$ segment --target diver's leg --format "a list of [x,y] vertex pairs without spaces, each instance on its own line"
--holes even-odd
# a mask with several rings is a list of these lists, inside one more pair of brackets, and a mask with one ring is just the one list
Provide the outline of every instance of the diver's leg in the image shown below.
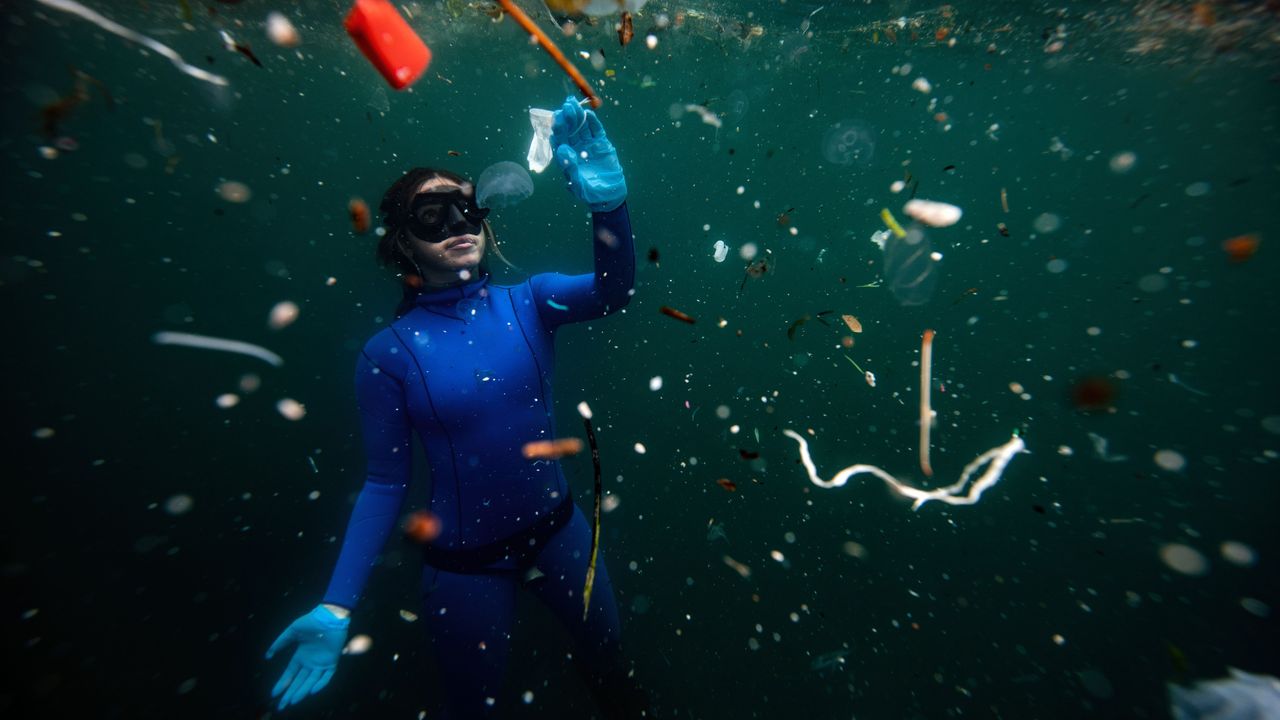
[[423,602],[424,618],[429,628],[434,655],[440,670],[446,695],[446,715],[452,720],[492,717],[499,699],[510,650],[510,636],[514,615],[516,578],[511,574],[462,574],[442,571],[427,565],[423,574]]
[[573,637],[575,644],[575,663],[590,687],[604,717],[608,719],[649,717],[647,699],[635,682],[628,664],[621,653],[619,612],[601,547],[587,618],[583,618],[583,591],[591,548],[591,530],[581,511],[575,507],[571,521],[550,538],[537,556],[535,566],[546,576],[527,585],[530,591],[548,606]]

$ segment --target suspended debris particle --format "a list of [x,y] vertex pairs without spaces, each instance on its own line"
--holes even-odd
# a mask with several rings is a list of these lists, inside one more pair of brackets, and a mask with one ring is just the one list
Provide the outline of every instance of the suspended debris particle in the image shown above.
[[243,203],[248,201],[251,197],[252,193],[248,185],[242,182],[229,180],[220,183],[216,190],[218,194],[223,200],[233,203]]
[[738,488],[736,484],[731,480],[727,478],[720,478],[715,483],[728,492],[736,492]]
[[282,417],[292,421],[298,421],[304,418],[306,414],[306,410],[304,405],[293,399],[289,398],[283,398],[277,402],[276,406],[277,410]]
[[1186,467],[1186,461],[1183,455],[1174,450],[1168,449],[1160,449],[1154,454],[1153,459],[1156,464],[1161,468],[1171,472],[1181,472]]
[[961,208],[951,204],[942,202],[918,199],[912,199],[905,204],[903,210],[905,214],[926,225],[933,227],[948,227],[957,223],[963,215]]
[[623,48],[632,40],[634,35],[633,26],[633,19],[630,12],[624,11],[621,16],[620,23],[618,27],[618,35],[620,44]]
[[343,654],[354,655],[361,655],[368,651],[372,645],[372,641],[371,637],[365,634],[358,634],[351,638],[343,649]]
[[224,409],[229,409],[234,407],[239,404],[240,398],[239,396],[233,393],[224,393],[216,397],[215,403],[218,407]]
[[1209,564],[1207,559],[1203,554],[1191,547],[1180,543],[1168,543],[1161,547],[1159,553],[1161,559],[1169,568],[1188,576],[1201,576],[1207,573],[1209,569]]
[[1234,263],[1242,263],[1252,258],[1259,248],[1260,244],[1260,236],[1250,233],[1231,238],[1223,242],[1222,246],[1230,261]]
[[697,321],[693,317],[679,310],[664,305],[660,307],[660,312],[663,314],[685,323],[689,324],[693,324]]
[[722,557],[725,565],[731,568],[744,579],[750,578],[751,574],[751,569],[746,565],[736,560],[730,556],[726,555]]
[[268,14],[266,22],[267,35],[274,45],[285,48],[294,48],[301,44],[301,38],[299,32],[287,17],[278,11],[273,11]]
[[863,333],[863,327],[859,321],[855,316],[848,314],[841,315],[843,321],[852,332],[857,333]]
[[349,216],[353,231],[357,234],[363,234],[369,231],[372,225],[372,218],[370,209],[367,203],[362,198],[354,197],[349,200],[348,207]]
[[1243,543],[1236,541],[1224,541],[1220,546],[1220,552],[1223,558],[1229,562],[1238,566],[1247,567],[1254,565],[1257,560],[1257,553],[1249,546]]
[[582,451],[583,443],[579,438],[572,437],[551,440],[535,441],[524,444],[522,448],[522,454],[526,459],[535,460],[552,460],[575,455]]
[[273,306],[269,314],[268,325],[272,330],[280,330],[290,325],[298,319],[300,312],[298,305],[290,301],[282,301]]
[[423,509],[410,513],[403,525],[403,532],[409,539],[421,543],[429,543],[438,538],[442,531],[442,523],[436,515],[428,510]]
[[283,359],[277,354],[259,346],[244,342],[180,332],[160,331],[151,336],[154,343],[162,345],[176,345],[197,348],[230,352],[254,357],[274,366],[279,367],[283,365]]
[[175,494],[167,499],[164,504],[165,512],[171,515],[176,516],[184,514],[190,511],[194,505],[194,499],[189,494]]

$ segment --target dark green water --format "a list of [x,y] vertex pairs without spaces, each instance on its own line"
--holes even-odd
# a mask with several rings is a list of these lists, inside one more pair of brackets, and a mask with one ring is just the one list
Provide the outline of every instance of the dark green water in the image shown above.
[[[1197,27],[1188,3],[953,3],[951,18],[935,5],[911,2],[754,4],[654,2],[635,19],[637,38],[624,50],[607,22],[560,42],[606,98],[600,114],[626,169],[640,265],[636,298],[623,314],[560,332],[557,389],[562,433],[578,433],[577,401],[594,407],[607,488],[622,501],[604,520],[606,556],[624,613],[624,640],[665,718],[1167,717],[1166,683],[1224,676],[1227,667],[1280,675],[1276,515],[1280,385],[1273,371],[1277,301],[1274,207],[1280,188],[1278,18],[1248,3],[1215,3],[1215,24]],[[415,3],[413,24],[436,54],[429,74],[408,93],[387,91],[341,30],[342,3],[193,2],[187,27],[178,2],[96,3],[96,8],[231,81],[223,93],[83,20],[27,2],[9,4],[3,22],[3,245],[0,292],[7,310],[4,431],[9,451],[3,547],[6,681],[0,708],[34,717],[262,717],[282,665],[261,655],[288,622],[320,601],[364,467],[350,378],[357,348],[389,319],[400,290],[372,260],[373,236],[352,235],[345,208],[352,195],[375,200],[409,166],[440,165],[474,176],[497,160],[524,161],[530,106],[554,107],[572,87],[516,28],[463,3]],[[351,625],[374,639],[369,653],[344,658],[332,686],[289,713],[298,717],[433,717],[440,693],[423,628],[397,615],[418,608],[414,548],[393,538]],[[911,508],[867,474],[829,491],[809,483],[785,428],[805,430],[824,478],[850,463],[876,464],[913,485],[925,484],[917,459],[920,336],[935,328],[933,486],[949,483],[973,457],[1023,431],[1027,446],[976,506]],[[589,222],[553,168],[537,178],[534,197],[491,217],[509,258],[528,272],[590,270]],[[564,655],[572,649],[545,609],[524,598],[505,698],[507,717],[589,717],[592,706]],[[879,208],[899,209],[916,180],[918,196],[961,205],[964,219],[927,237],[943,255],[929,302],[903,308],[879,279]],[[115,102],[92,95],[56,128],[80,147],[46,160],[40,109],[74,86],[70,65],[101,81]],[[279,370],[247,357],[153,344],[162,329],[259,342],[285,357]],[[824,136],[835,123],[856,124],[873,146],[847,165],[823,157]],[[304,36],[298,51],[273,48],[260,25],[274,7],[288,9]],[[1071,404],[1071,387],[1093,376],[1115,390],[1110,407],[1086,413]],[[1262,238],[1256,257],[1232,264],[1222,241],[1252,232]],[[583,456],[565,462],[581,505],[589,507],[591,465]],[[267,311],[283,299],[300,305],[300,320],[280,332],[267,329]],[[1170,546],[1188,546],[1208,564],[1196,575],[1163,561]],[[213,400],[254,372],[262,386],[225,411]],[[770,270],[744,284],[743,244],[754,242]],[[841,348],[840,313],[856,314],[865,328],[850,351]],[[222,47],[219,28],[252,46],[263,68]],[[226,203],[215,190],[226,179],[250,186],[248,203]],[[680,13],[651,52],[643,42],[660,13]],[[306,404],[306,418],[290,423],[274,407],[285,396]],[[1220,549],[1231,541],[1253,549],[1252,564],[1232,563]],[[719,130],[682,109],[689,102],[719,114]],[[576,55],[602,47],[610,78]],[[659,314],[665,304],[698,317],[691,327]],[[1156,464],[1161,449],[1186,460],[1180,471]],[[175,494],[195,501],[185,514],[164,511]],[[733,247],[724,264],[711,258],[717,239]],[[1110,165],[1124,151],[1137,157],[1127,173]],[[876,373],[874,389],[841,355]],[[725,565],[725,555],[752,568],[746,579]],[[1090,433],[1108,440],[1108,459],[1097,454]]]

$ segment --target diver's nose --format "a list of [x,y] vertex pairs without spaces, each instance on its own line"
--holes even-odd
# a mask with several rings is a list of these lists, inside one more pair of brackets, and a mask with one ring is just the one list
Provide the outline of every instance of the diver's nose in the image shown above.
[[470,224],[458,208],[454,205],[450,205],[448,210],[447,223],[450,230],[470,227]]

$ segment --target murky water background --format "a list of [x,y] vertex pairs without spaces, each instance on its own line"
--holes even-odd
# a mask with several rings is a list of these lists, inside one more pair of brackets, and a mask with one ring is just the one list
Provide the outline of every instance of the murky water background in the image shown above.
[[[640,265],[636,298],[623,314],[561,332],[557,412],[564,434],[577,433],[576,402],[594,407],[607,488],[621,501],[604,519],[606,555],[624,612],[626,642],[665,717],[866,717],[1166,717],[1165,684],[1224,675],[1228,666],[1279,675],[1275,513],[1280,394],[1269,358],[1276,346],[1277,17],[1263,8],[1237,3],[814,3],[652,3],[635,18],[636,39],[623,50],[609,21],[558,40],[606,99],[600,114],[626,169]],[[356,350],[390,317],[400,290],[373,261],[373,236],[352,234],[346,208],[352,195],[375,201],[404,168],[433,164],[475,176],[495,161],[523,161],[531,135],[528,107],[556,107],[572,86],[510,22],[493,23],[479,3],[411,3],[412,23],[436,55],[428,75],[406,94],[387,90],[341,30],[341,4],[284,5],[304,37],[296,51],[271,46],[261,28],[270,4],[192,4],[104,3],[97,8],[231,81],[222,91],[86,22],[30,2],[5,17],[1,293],[8,312],[4,430],[10,452],[4,540],[5,666],[22,668],[1,699],[6,709],[116,717],[259,717],[282,666],[260,658],[284,625],[320,600],[363,468],[350,379]],[[395,537],[352,622],[373,648],[343,661],[332,686],[291,715],[431,717],[439,692],[423,630],[397,613],[417,609],[414,548]],[[973,457],[1022,431],[1028,447],[975,507],[928,504],[916,512],[869,475],[830,491],[809,483],[785,428],[806,431],[822,477],[861,461],[922,485],[917,456],[920,333],[935,328],[933,486],[949,483]],[[534,197],[491,217],[509,258],[527,272],[590,270],[589,223],[553,168],[535,179]],[[581,717],[591,711],[548,612],[524,598],[505,702],[511,717]],[[928,302],[904,308],[885,285],[874,235],[911,192],[965,209],[957,226],[925,231],[941,258]],[[156,331],[194,332],[262,344],[285,358],[279,369],[252,358],[153,344]],[[88,97],[45,134],[41,110],[76,87],[71,68],[89,74]],[[582,506],[589,506],[590,463],[584,456],[565,462]],[[299,305],[297,323],[272,331],[267,314],[281,300]],[[1254,234],[1257,255],[1233,263],[1223,241]],[[1089,412],[1071,398],[1086,378],[1107,398]],[[219,28],[251,46],[262,67],[223,47]],[[855,314],[865,329],[847,349],[840,314]],[[227,180],[245,184],[251,197],[230,203],[217,192]],[[284,397],[306,406],[297,422],[276,411]],[[665,304],[698,318],[692,327],[658,313]],[[602,50],[601,70],[576,54]]]

